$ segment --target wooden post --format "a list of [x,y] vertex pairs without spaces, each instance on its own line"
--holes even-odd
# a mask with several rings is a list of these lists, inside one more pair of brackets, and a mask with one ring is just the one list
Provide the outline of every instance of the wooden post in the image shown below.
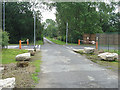
[[78,41],[78,45],[80,45],[80,38]]
[[98,49],[98,41],[96,41],[96,49]]
[[96,49],[98,49],[98,37],[96,37]]
[[19,40],[19,49],[21,49],[21,40]]

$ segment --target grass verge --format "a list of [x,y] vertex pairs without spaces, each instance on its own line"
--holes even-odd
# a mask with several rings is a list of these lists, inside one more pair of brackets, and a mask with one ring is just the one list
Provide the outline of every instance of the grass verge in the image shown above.
[[54,43],[61,45],[67,44],[63,41],[61,41],[53,38],[47,37],[45,37]]
[[41,58],[41,52],[37,52],[35,55],[35,57],[32,57],[31,62],[32,60],[31,65],[32,65],[36,68],[35,69],[34,73],[31,74],[31,76],[35,84],[38,83],[39,79],[40,65],[42,63]]
[[120,55],[120,50],[109,50],[109,51],[105,49],[104,50],[105,52],[116,53]]
[[43,45],[43,40],[40,40],[35,43],[38,43],[39,45]]
[[2,64],[16,63],[15,56],[19,54],[26,53],[29,51],[25,50],[20,49],[22,50],[16,49],[2,49]]
[[[61,45],[65,45],[66,43],[66,42],[55,39],[54,38],[46,37],[48,39],[54,43]],[[79,44],[72,43],[68,43],[68,45],[77,45]]]
[[40,64],[43,62],[40,60],[36,60],[32,62],[32,65],[36,66],[35,67],[35,71],[32,75],[32,79],[33,79],[35,83],[38,83],[39,80],[38,75],[39,71],[40,73]]
[[[43,45],[43,40],[38,40],[37,42],[36,40],[36,45]],[[33,42],[29,44],[31,45],[35,44],[33,43]]]

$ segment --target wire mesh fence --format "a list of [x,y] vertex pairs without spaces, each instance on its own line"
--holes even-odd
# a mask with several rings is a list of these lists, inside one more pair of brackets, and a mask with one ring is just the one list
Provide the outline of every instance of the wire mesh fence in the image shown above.
[[120,34],[116,32],[117,33],[100,33],[96,34],[96,37],[98,37],[98,49],[100,50],[101,49],[109,51],[111,50],[115,51],[118,50],[119,46],[119,42],[118,42],[120,35]]

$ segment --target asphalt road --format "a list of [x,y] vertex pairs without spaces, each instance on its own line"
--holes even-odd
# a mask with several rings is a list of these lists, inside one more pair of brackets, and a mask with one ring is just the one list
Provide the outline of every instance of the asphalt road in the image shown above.
[[115,73],[102,67],[99,65],[87,59],[83,56],[80,56],[82,55],[76,53],[71,50],[73,47],[72,48],[67,46],[61,45],[57,45],[53,43],[50,44],[49,40],[48,40],[44,38],[44,45],[41,46],[42,60],[43,61],[41,65],[41,71],[39,74],[39,78],[40,78],[39,82],[36,86],[36,88],[118,88],[118,77],[117,73]]
[[[69,48],[74,49],[72,48],[77,49],[83,49],[85,47],[91,47],[95,48],[95,45],[85,45],[87,46],[81,45],[65,45],[63,45],[68,47],[66,48]],[[34,47],[34,45],[22,45],[22,49],[33,49]],[[19,49],[19,45],[8,45],[8,49]],[[110,45],[109,50],[118,50],[118,49],[117,45],[116,47],[111,46]],[[108,50],[108,47],[106,46],[99,46],[99,49],[104,49]],[[50,41],[50,43],[54,44],[54,43]],[[46,38],[45,37],[45,39],[46,39]]]

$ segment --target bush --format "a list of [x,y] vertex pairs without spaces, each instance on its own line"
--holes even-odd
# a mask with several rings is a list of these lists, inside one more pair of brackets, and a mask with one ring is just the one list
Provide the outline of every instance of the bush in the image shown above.
[[8,44],[9,38],[9,34],[8,33],[4,31],[3,33],[2,31],[2,47],[9,45]]

